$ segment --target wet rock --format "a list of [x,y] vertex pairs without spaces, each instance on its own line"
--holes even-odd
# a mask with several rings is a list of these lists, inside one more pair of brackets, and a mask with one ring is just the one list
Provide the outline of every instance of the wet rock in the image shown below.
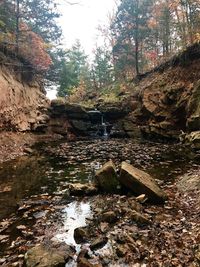
[[80,228],[76,228],[74,231],[74,238],[76,242],[76,243],[80,244],[85,242],[86,241],[87,241],[88,236],[88,232],[86,227],[78,227]]
[[100,237],[98,238],[91,243],[90,248],[92,250],[96,250],[104,247],[108,241],[108,238],[106,237]]
[[98,193],[98,191],[97,187],[93,184],[83,184],[78,183],[74,184],[70,184],[69,187],[70,195],[77,196],[89,196],[94,195]]
[[29,250],[28,251],[25,255],[25,259],[26,265],[28,267],[36,267],[34,266],[41,267],[64,267],[67,261],[72,257],[74,252],[71,247],[67,245],[64,243],[52,243],[47,245],[43,244],[37,246]]
[[137,195],[144,194],[148,197],[149,201],[153,202],[154,203],[162,203],[166,199],[166,195],[165,194],[159,187],[151,176],[143,171],[140,170],[125,162],[123,162],[121,167],[120,178],[119,178],[121,183],[135,194]]
[[101,215],[101,220],[102,222],[115,223],[118,219],[116,214],[114,213],[116,212],[110,211],[106,212]]
[[95,175],[97,183],[101,190],[108,193],[112,193],[118,191],[119,185],[118,177],[117,176],[116,172],[116,168],[113,162],[110,159],[110,161],[103,165],[103,167],[97,171]]

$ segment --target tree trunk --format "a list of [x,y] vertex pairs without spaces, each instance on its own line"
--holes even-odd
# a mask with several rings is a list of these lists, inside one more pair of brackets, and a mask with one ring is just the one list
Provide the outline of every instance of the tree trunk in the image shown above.
[[136,4],[136,22],[135,37],[135,64],[136,76],[139,76],[139,22],[138,11],[139,7],[138,4],[139,6],[138,0],[136,2],[137,6]]
[[19,24],[20,14],[19,15],[20,11],[20,0],[16,0],[16,54],[20,53],[19,52],[19,30],[20,32],[19,28]]

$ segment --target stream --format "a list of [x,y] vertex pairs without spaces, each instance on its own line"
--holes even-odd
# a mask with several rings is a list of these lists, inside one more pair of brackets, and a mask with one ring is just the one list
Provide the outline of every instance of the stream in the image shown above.
[[70,197],[66,186],[70,183],[87,183],[92,181],[94,176],[94,171],[111,158],[119,169],[121,161],[125,160],[155,177],[160,185],[164,183],[172,185],[175,179],[181,175],[198,167],[200,156],[197,152],[193,152],[188,148],[180,144],[170,144],[153,142],[140,140],[119,139],[101,140],[96,139],[72,142],[46,143],[41,144],[34,147],[32,155],[24,156],[0,165],[0,265],[6,262],[14,262],[22,260],[24,251],[33,243],[37,243],[49,239],[58,239],[76,247],[78,252],[81,246],[76,243],[73,236],[75,228],[87,225],[88,220],[92,219],[93,211],[92,202],[90,197],[77,198],[78,197]]

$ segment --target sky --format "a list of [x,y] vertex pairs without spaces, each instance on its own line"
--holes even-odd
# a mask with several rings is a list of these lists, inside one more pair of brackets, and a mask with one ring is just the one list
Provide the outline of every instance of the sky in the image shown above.
[[[82,45],[87,54],[91,54],[93,49],[95,46],[97,39],[98,31],[97,29],[98,25],[103,25],[108,24],[108,13],[113,11],[115,6],[115,0],[68,0],[71,2],[77,2],[80,4],[74,5],[68,5],[65,1],[67,0],[59,0],[64,4],[61,4],[61,12],[63,15],[60,20],[61,25],[63,30],[64,38],[64,43],[68,48],[74,43],[76,39],[80,39]],[[101,38],[98,38],[99,43],[101,40]]]
[[[85,50],[86,54],[92,57],[92,52],[96,45],[96,44],[101,45],[103,44],[103,38],[98,30],[98,26],[108,25],[108,16],[109,12],[112,13],[116,6],[116,0],[59,0],[59,9],[62,15],[59,21],[62,28],[63,34],[63,43],[64,47],[69,48],[75,43],[76,39],[79,39],[84,50]],[[47,96],[52,99],[56,97],[56,90],[51,90],[47,92]],[[79,3],[74,5],[70,5],[66,2]]]

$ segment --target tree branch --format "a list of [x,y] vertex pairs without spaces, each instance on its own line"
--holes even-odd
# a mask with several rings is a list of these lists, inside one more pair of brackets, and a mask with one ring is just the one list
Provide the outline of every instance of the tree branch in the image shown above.
[[70,5],[79,5],[81,3],[79,2],[72,2],[65,0],[63,0],[64,2]]

